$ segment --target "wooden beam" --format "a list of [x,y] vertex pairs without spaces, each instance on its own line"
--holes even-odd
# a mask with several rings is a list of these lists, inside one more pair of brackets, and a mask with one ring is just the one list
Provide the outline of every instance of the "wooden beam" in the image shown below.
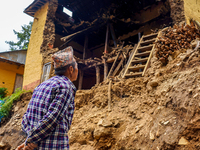
[[109,24],[112,38],[114,43],[114,47],[117,47],[117,41],[116,37],[113,26],[112,24]]
[[78,90],[81,90],[82,89],[83,77],[83,72],[84,74],[83,70],[79,69],[79,79]]
[[112,80],[109,81],[108,92],[108,111],[111,111],[111,90],[112,86],[111,88],[112,84]]
[[104,80],[106,80],[108,72],[108,65],[105,58],[103,59],[104,65]]
[[83,60],[85,60],[86,54],[86,52],[88,48],[88,35],[86,33],[85,38],[84,46],[83,53]]
[[118,51],[117,57],[116,57],[114,62],[111,68],[107,77],[109,77],[112,73],[114,69],[115,66],[120,54],[121,54],[121,50],[119,53]]
[[82,70],[86,70],[90,68],[95,67],[97,65],[102,65],[103,63],[102,62],[98,62],[98,63],[87,66],[82,69]]
[[108,43],[109,39],[108,41],[109,37],[109,24],[107,24],[106,37],[105,44],[105,48],[104,53],[108,53]]
[[95,67],[96,69],[96,84],[98,85],[100,82],[100,67],[96,65]]
[[120,62],[114,71],[112,75],[113,76],[115,76],[118,71],[122,65],[124,61],[124,59],[125,59],[123,55],[122,54],[122,58]]

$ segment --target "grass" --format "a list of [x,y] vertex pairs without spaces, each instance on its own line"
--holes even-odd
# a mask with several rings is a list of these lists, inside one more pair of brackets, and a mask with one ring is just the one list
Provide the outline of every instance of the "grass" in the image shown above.
[[12,108],[13,104],[13,102],[19,100],[20,97],[22,93],[25,93],[29,91],[27,91],[18,89],[10,96],[8,96],[3,99],[4,103],[1,107],[0,110],[0,121],[1,123],[1,119],[4,118],[8,117]]

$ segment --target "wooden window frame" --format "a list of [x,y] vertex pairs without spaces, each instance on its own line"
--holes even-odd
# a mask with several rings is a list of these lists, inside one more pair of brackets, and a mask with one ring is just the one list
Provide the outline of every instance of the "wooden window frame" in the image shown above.
[[[41,83],[49,79],[50,76],[51,70],[52,69],[52,65],[51,62],[48,62],[48,63],[44,64],[44,66],[43,66],[43,72],[42,71]],[[47,73],[49,73],[47,74]],[[47,68],[47,69],[46,68]],[[45,69],[46,69],[46,70]],[[46,72],[45,72],[46,71]]]

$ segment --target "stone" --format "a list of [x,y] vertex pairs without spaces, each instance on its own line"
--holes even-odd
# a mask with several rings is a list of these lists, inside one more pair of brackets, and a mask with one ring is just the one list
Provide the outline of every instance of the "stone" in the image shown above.
[[110,127],[114,124],[112,122],[106,119],[100,119],[97,125],[100,126],[106,127]]
[[173,60],[172,56],[169,56],[168,59],[169,62]]
[[115,120],[114,125],[114,127],[118,127],[119,125],[119,121],[117,120]]
[[110,133],[110,129],[108,128],[102,127],[98,127],[96,128],[95,129],[93,135],[96,140],[97,138],[97,140],[101,138],[101,137],[108,136]]
[[104,126],[102,125],[103,121],[104,120],[100,119],[97,125],[100,126]]
[[7,145],[1,142],[0,143],[0,148],[3,148]]
[[14,108],[14,112],[18,111],[19,109],[19,107],[17,106],[15,107]]
[[156,137],[159,137],[160,135],[159,130],[157,130],[156,135]]
[[168,121],[162,123],[165,125],[166,125],[170,122]]
[[110,120],[104,119],[102,125],[105,127],[111,127],[112,126],[112,122]]
[[153,140],[155,139],[154,134],[150,132],[150,139]]
[[199,94],[197,93],[192,97],[195,98],[199,96]]
[[188,145],[190,143],[183,137],[181,137],[179,141],[178,145]]
[[156,81],[150,81],[149,85],[152,87],[157,87],[158,86],[158,82]]

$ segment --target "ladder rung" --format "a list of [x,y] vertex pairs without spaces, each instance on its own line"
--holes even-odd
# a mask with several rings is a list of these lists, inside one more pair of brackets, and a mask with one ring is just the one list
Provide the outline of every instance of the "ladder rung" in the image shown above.
[[143,40],[147,40],[148,39],[157,37],[158,33],[153,33],[155,34],[151,34],[149,35],[143,36]]
[[131,70],[134,70],[141,69],[145,68],[145,65],[140,65],[136,66],[132,66],[127,69]]
[[131,62],[135,64],[136,63],[145,62],[149,59],[147,58],[143,58],[139,60],[134,60]]
[[148,56],[149,55],[151,51],[146,51],[142,53],[139,53],[135,54],[136,57],[141,56]]
[[149,45],[147,46],[140,47],[139,46],[138,51],[143,52],[149,50],[151,50],[153,46],[154,45]]
[[133,73],[130,73],[125,75],[125,77],[132,77],[137,76],[141,76],[143,72],[137,72]]
[[141,46],[150,45],[148,44],[153,44],[154,41],[155,43],[156,38],[152,38],[154,39],[147,40],[140,43]]

